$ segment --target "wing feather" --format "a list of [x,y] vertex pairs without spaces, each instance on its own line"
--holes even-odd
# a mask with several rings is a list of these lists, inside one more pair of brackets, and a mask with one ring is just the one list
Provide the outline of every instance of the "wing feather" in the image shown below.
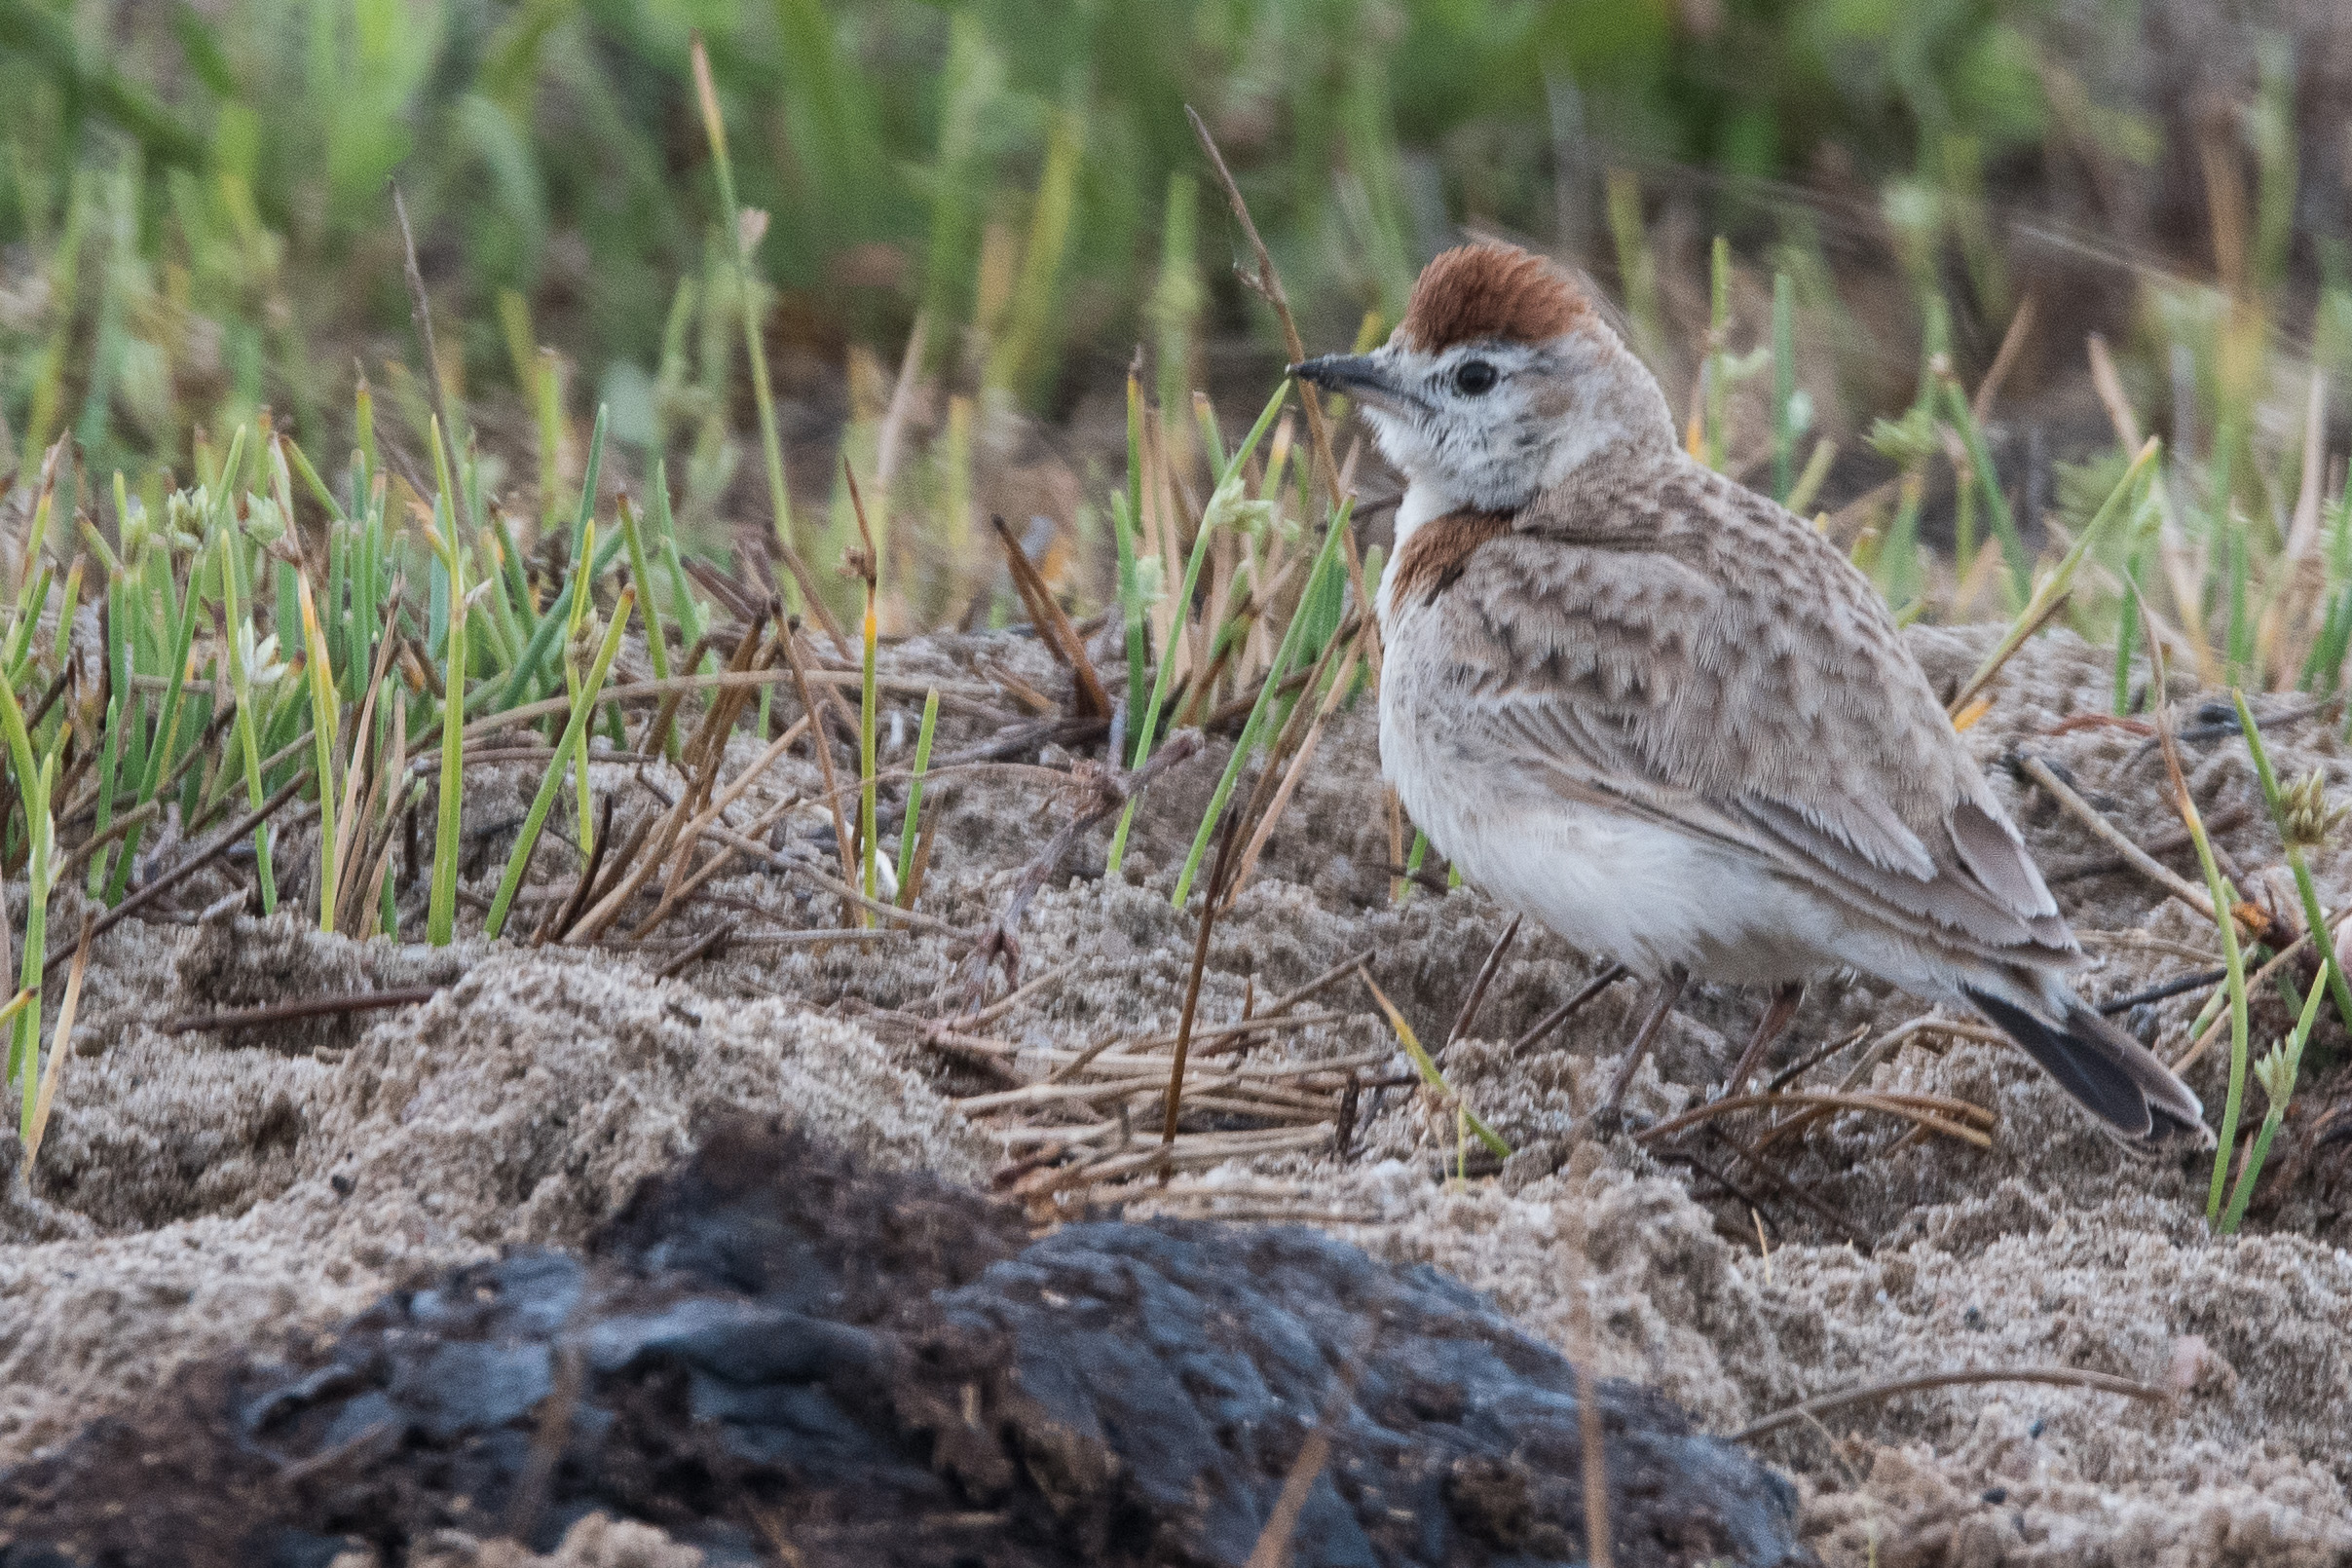
[[1521,515],[1511,533],[1481,544],[1450,586],[1411,612],[1441,618],[1432,643],[1455,653],[1432,678],[1452,689],[1436,694],[1459,723],[1562,793],[1678,826],[1835,897],[1859,915],[1999,960],[2069,967],[2080,953],[2037,870],[1869,583],[1815,533],[1736,486],[1697,469],[1639,501],[1587,504],[1555,494]]

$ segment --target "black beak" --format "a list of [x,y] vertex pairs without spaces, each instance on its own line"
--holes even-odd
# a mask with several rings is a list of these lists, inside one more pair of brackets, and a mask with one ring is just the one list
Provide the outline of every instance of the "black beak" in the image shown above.
[[1415,401],[1378,357],[1368,355],[1335,355],[1317,357],[1288,367],[1288,375],[1326,390],[1379,405],[1394,406]]

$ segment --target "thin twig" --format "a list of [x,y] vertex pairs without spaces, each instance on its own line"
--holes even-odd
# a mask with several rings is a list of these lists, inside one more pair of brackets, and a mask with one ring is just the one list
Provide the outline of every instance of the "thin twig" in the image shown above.
[[[2044,870],[2044,881],[2053,887],[2076,880],[2112,874],[2131,869],[2120,857],[2108,856]],[[2193,841],[2184,828],[2147,835],[2141,845],[2150,855],[2173,853],[2193,848]],[[2240,801],[2227,803],[2208,816],[2205,824],[2210,835],[2227,832],[2241,825],[2251,813],[2250,803]]]
[[2069,786],[2041,758],[2021,752],[2016,765],[2059,805],[2121,855],[2130,867],[2210,921],[2219,921],[2207,894],[2153,859]]
[[2105,1372],[2060,1367],[2021,1367],[1955,1371],[1883,1381],[1819,1396],[1766,1417],[1731,1435],[1730,1440],[1744,1442],[1832,1409],[1904,1394],[1946,1387],[2001,1383],[2026,1383],[2082,1387],[2149,1401],[2165,1401],[2172,1397],[2168,1390]]
[[1440,1048],[1439,1055],[1448,1047],[1467,1036],[1475,1020],[1487,990],[1504,958],[1520,929],[1521,917],[1515,914],[1494,944],[1476,976]]
[[1335,1384],[1288,1472],[1266,1521],[1244,1568],[1288,1568],[1292,1560],[1292,1543],[1307,1501],[1328,1461],[1332,1437],[1353,1400],[1355,1386],[1368,1363],[1370,1350],[1381,1328],[1376,1318],[1348,1355],[1341,1357]]
[[[728,844],[716,849],[701,865],[664,890],[655,910],[626,935],[624,941],[640,944],[710,881],[730,868],[740,851]],[[776,821],[800,803],[797,798],[788,798],[771,805],[741,830],[741,837],[758,841],[758,836],[771,829]]]
[[1864,1024],[1847,1035],[1832,1039],[1780,1071],[1769,1080],[1763,1092],[1769,1094],[1776,1093],[1802,1078],[1805,1074],[1833,1056],[1859,1043],[1869,1035],[1871,1026]]
[[1069,818],[1022,875],[998,918],[987,929],[966,961],[972,988],[982,985],[989,967],[1002,962],[1010,980],[1017,981],[1020,958],[1018,927],[1027,906],[1079,837],[1116,811],[1160,773],[1193,757],[1203,745],[1199,731],[1184,731],[1171,737],[1138,768],[1120,774],[1099,769],[1088,775],[1096,787],[1096,798],[1084,810]]
[[[1240,1053],[1261,1036],[1288,1029],[1350,1023],[1365,1015],[1332,1012],[1308,1015],[1288,1015],[1271,1011],[1213,1029],[1196,1027],[1191,1037],[1196,1055],[1205,1060]],[[1049,1082],[1067,1078],[1091,1065],[1116,1064],[1124,1054],[1173,1046],[1178,1035],[1174,1031],[1138,1040],[1103,1039],[1077,1052],[1049,1075]],[[1013,1047],[1012,1054],[1037,1054],[1026,1048]]]
[[[1235,269],[1246,284],[1264,298],[1278,317],[1291,364],[1304,361],[1306,353],[1271,254],[1259,234],[1240,189],[1203,117],[1187,103],[1185,114],[1251,247],[1255,268],[1255,278]],[[1317,388],[1301,383],[1297,389],[1304,409],[1315,462],[1325,480],[1328,504],[1335,519],[1346,485],[1334,457]],[[1341,544],[1357,604],[1364,608],[1372,604],[1363,574],[1362,561],[1351,533]],[[1379,667],[1380,637],[1376,627],[1369,634],[1369,648],[1375,670]]]
[[1947,708],[1948,716],[1958,721],[1966,713],[1971,703],[1993,684],[2013,656],[2070,602],[2071,591],[2051,594],[2046,604],[2034,614],[2031,620],[2010,630],[1960,689]]
[[1033,1203],[1070,1191],[1127,1177],[1149,1176],[1156,1172],[1205,1168],[1233,1160],[1310,1150],[1329,1140],[1334,1130],[1328,1123],[1312,1127],[1180,1136],[1174,1145],[1154,1143],[1146,1147],[1116,1152],[1078,1166],[1053,1171],[1040,1171],[1014,1185],[1013,1196]]
[[453,420],[434,339],[428,292],[419,263],[416,243],[397,182],[388,182],[403,247],[404,276],[412,302],[412,319],[419,336],[427,362],[427,389],[446,438],[455,450],[463,434]]
[[[561,937],[584,907],[601,870],[611,840],[615,797],[608,793],[601,801],[596,835],[578,875],[571,897],[552,907],[532,938],[532,946],[541,946]],[[633,826],[631,839],[624,852],[624,858],[633,854],[641,841],[649,820],[641,816]]]
[[[88,962],[91,933],[86,927],[76,944],[65,992],[52,1037],[48,1064],[40,1078],[29,1123],[23,1136],[22,1179],[29,1179],[55,1104],[65,1062],[72,1053],[72,1034]],[[35,1065],[28,1056],[22,1069],[29,1075]]]
[[98,849],[125,837],[135,828],[139,828],[161,816],[164,802],[151,800],[145,804],[115,819],[107,829],[95,835],[72,852],[65,860],[54,881],[60,886],[75,875]]
[[[1980,426],[1987,422],[1999,389],[2017,360],[2036,316],[2037,296],[2030,292],[2014,312],[1992,363],[1971,399],[1971,417]],[[2134,440],[2131,445],[2135,450],[2140,443]]]
[[2095,1009],[2104,1016],[2112,1016],[2127,1012],[2140,1005],[2168,999],[2189,992],[2207,990],[2226,980],[2228,971],[2223,967],[2183,976],[2097,1004]]
[[[1725,1132],[1719,1124],[1711,1123],[1701,1130],[1707,1138],[1732,1151],[1774,1187],[1807,1207],[1858,1247],[1868,1248],[1873,1245],[1872,1238],[1842,1213],[1832,1208],[1766,1159],[1755,1149]],[[1912,1133],[1921,1131],[1915,1126]]]
[[788,626],[782,629],[781,643],[800,698],[810,727],[810,743],[820,769],[834,827],[844,882],[855,883],[858,879],[856,854],[842,800],[838,791],[836,770],[822,712],[816,706],[804,661],[799,650],[797,633]]
[[319,996],[243,1009],[172,1018],[155,1027],[164,1034],[232,1030],[362,1011],[418,1005],[428,1001],[447,988],[440,985],[393,989],[337,996]]
[[662,965],[656,972],[656,977],[663,980],[674,979],[694,962],[712,955],[727,945],[731,935],[728,927],[722,925],[693,943],[686,950]]
[[1623,963],[1611,963],[1576,993],[1546,1016],[1517,1038],[1511,1047],[1509,1055],[1515,1058],[1544,1040],[1609,987],[1630,973]]
[[[636,681],[609,686],[595,698],[599,707],[670,699],[705,691],[755,691],[794,680],[788,667],[754,670],[727,670]],[[945,706],[962,702],[968,711],[1001,717],[999,710],[986,707],[981,696],[995,690],[975,684],[935,682],[927,679],[879,675],[877,689],[885,694],[919,699],[938,689]],[[573,702],[568,694],[533,701],[469,722],[463,735],[468,749],[503,729],[531,725],[547,718],[567,718]],[[817,666],[806,671],[810,687],[832,691],[859,685],[861,672]],[[1045,738],[1059,738],[1053,731],[1069,721],[1057,720],[1040,728]],[[728,645],[706,636],[695,648],[706,651]],[[648,753],[661,749],[642,736],[637,749]],[[298,737],[299,744],[308,744],[308,736]]]
[[[1089,1066],[1098,1071],[1144,1067],[1165,1068],[1173,1058],[1150,1054],[1175,1045],[1176,1032],[1131,1040],[1114,1038],[1076,1050],[1023,1044],[956,1029],[957,1020],[932,1021],[890,1009],[872,1008],[874,1019],[956,1042],[961,1048],[1008,1060],[1017,1059],[1063,1064],[1064,1070],[1043,1081],[1052,1082]],[[1224,1026],[1197,1027],[1192,1035],[1196,1059],[1209,1054],[1197,1049],[1203,1042],[1355,1023],[1370,1016],[1333,1011],[1282,1017],[1258,1016]],[[1227,1069],[1264,1077],[1303,1077],[1390,1060],[1395,1052],[1385,1050],[1335,1059],[1237,1066]]]
[[1058,659],[1071,670],[1075,684],[1077,715],[1081,717],[1108,718],[1112,704],[1095,670],[1084,644],[1035,566],[1000,515],[991,515],[990,521],[1002,546],[1016,589],[1025,602],[1041,640]]
[[1379,952],[1376,946],[1366,948],[1342,959],[1299,987],[1278,998],[1255,1016],[1255,1020],[1264,1021],[1288,1012],[1300,1003],[1311,998],[1368,963]]
[[1816,1106],[1880,1112],[1903,1117],[1982,1147],[1990,1147],[1990,1138],[1964,1123],[1977,1120],[1990,1127],[1995,1113],[1967,1101],[1941,1096],[1784,1091],[1777,1094],[1743,1095],[1712,1101],[1642,1131],[1635,1140],[1646,1144],[1733,1111],[1780,1105]]
[[[736,848],[756,864],[791,876],[806,878],[823,890],[872,913],[910,928],[950,937],[967,937],[968,931],[925,914],[871,899],[850,884],[834,877],[817,867],[779,852],[737,833],[721,821],[710,824],[705,835]],[[641,777],[640,784],[667,804],[667,798]]]
[[[1222,829],[1218,855],[1204,894],[1190,973],[1180,1015],[1170,1074],[1162,1139],[1163,1149],[1173,1145],[1177,1136],[1186,1059],[1188,1054],[1208,951],[1220,901],[1232,867],[1232,858],[1237,841],[1238,814],[1228,815]],[[1168,1171],[1163,1167],[1163,1181]]]
[[967,1029],[983,1027],[996,1021],[1021,1003],[1029,999],[1042,990],[1065,979],[1080,967],[1082,959],[1074,959],[1059,967],[1043,972],[977,1013],[960,1016],[953,1021]]
[[[583,867],[571,898],[563,903],[552,919],[534,940],[534,945],[565,942],[583,915],[630,875],[632,867],[660,815],[650,811],[637,814],[616,852],[607,857],[604,847],[609,839],[609,825],[600,829],[598,841],[587,865]],[[602,804],[608,815],[614,804],[614,796],[607,794]],[[612,861],[610,873],[600,873],[599,867],[606,858]]]
[[[87,933],[93,940],[210,863],[291,802],[315,775],[307,767],[262,803],[209,840],[179,865],[163,874],[94,920],[86,922]],[[54,949],[44,966],[43,976],[69,955],[69,949]]]

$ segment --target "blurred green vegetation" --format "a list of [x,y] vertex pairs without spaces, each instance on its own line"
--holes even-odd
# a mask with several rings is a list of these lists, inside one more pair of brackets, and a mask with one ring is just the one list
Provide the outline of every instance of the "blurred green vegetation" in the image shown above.
[[[885,538],[884,624],[893,631],[1012,613],[982,517],[1002,509],[1060,560],[1058,585],[1098,606],[1111,588],[1104,416],[1137,351],[1175,485],[1209,484],[1196,391],[1253,404],[1278,349],[1267,314],[1231,277],[1243,244],[1182,112],[1198,106],[1231,163],[1314,343],[1345,342],[1396,318],[1419,262],[1469,225],[1531,235],[1593,268],[1712,462],[1792,498],[1827,500],[1840,538],[1906,613],[1967,617],[2023,604],[2033,556],[2077,537],[2129,453],[2102,407],[2168,439],[2160,549],[2142,524],[2101,541],[2069,614],[2081,630],[2133,647],[2123,578],[2149,587],[2204,672],[2330,685],[2352,625],[2352,544],[2328,439],[2341,416],[2313,378],[2352,370],[2352,236],[2303,228],[2318,164],[2291,44],[2252,33],[2235,101],[2187,117],[2113,94],[2144,0],[177,0],[115,10],[89,0],[0,1],[0,473],[72,434],[94,485],[67,491],[88,511],[117,469],[151,506],[264,407],[323,461],[351,438],[354,381],[373,382],[394,456],[421,470],[430,405],[388,182],[413,212],[454,419],[527,548],[574,514],[590,423],[609,413],[608,479],[641,490],[665,462],[683,547],[707,555],[798,530],[818,596],[851,616],[842,465],[873,475]],[[2064,247],[2100,271],[2096,303],[2062,275],[2025,344],[2042,384],[2084,382],[2086,328],[2113,334],[2114,385],[2022,436],[1974,387]],[[703,37],[751,244],[741,271],[689,62]],[[2290,593],[2300,634],[2259,614],[2308,571],[2318,536],[2330,539],[2324,586]],[[1032,428],[1086,412],[1092,432],[1036,461]],[[2086,227],[2129,186],[2145,211],[2132,235]],[[2088,169],[2099,200],[2045,207],[2066,166]],[[758,344],[783,408],[776,451],[751,368]],[[2039,284],[2019,262],[2021,232],[2040,223]],[[2163,253],[2147,250],[2148,205],[2164,206]]]
[[730,286],[714,260],[715,197],[687,68],[691,33],[703,32],[733,136],[742,203],[773,215],[757,259],[803,332],[894,347],[920,311],[934,362],[960,354],[981,380],[1049,409],[1088,355],[1111,368],[1135,341],[1179,346],[1222,269],[1225,237],[1181,111],[1197,104],[1226,146],[1293,294],[1343,333],[1365,309],[1395,316],[1417,265],[1466,216],[1544,235],[1560,228],[1561,167],[1604,158],[1784,177],[1834,147],[1863,180],[1919,173],[1960,180],[2043,134],[2046,88],[2030,37],[2041,0],[1634,0],[1544,6],[1519,0],[976,0],[962,5],[891,0],[225,0],[115,7],[87,0],[0,0],[0,235],[12,282],[0,307],[0,398],[20,457],[70,427],[95,464],[186,453],[191,426],[229,429],[265,403],[308,426],[347,399],[352,362],[407,317],[386,182],[401,181],[464,380],[508,383],[534,401],[530,350],[544,341],[587,373],[567,401],[608,397],[624,446],[657,445],[684,414],[677,368],[700,296]]

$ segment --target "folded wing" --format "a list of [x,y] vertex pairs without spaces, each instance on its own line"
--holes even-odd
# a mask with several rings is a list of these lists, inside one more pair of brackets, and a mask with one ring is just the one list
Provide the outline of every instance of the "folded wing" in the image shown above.
[[1745,529],[1707,526],[1711,507],[1769,505],[1727,484],[1685,512],[1608,517],[1597,527],[1535,516],[1478,549],[1460,578],[1427,607],[1449,623],[1438,644],[1461,652],[1447,672],[1449,712],[1556,790],[1674,825],[1763,862],[1873,920],[1998,962],[2041,970],[2074,967],[2080,954],[2047,886],[1869,584],[1811,530],[1752,514]]

